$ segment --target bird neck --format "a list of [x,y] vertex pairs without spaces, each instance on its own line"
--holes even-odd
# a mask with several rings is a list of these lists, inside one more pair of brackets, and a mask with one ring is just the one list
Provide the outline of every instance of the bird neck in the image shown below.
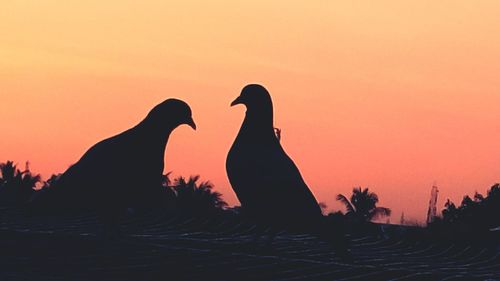
[[269,110],[257,111],[247,110],[245,118],[242,127],[242,129],[265,134],[271,134],[274,136],[273,113],[272,108]]
[[171,133],[175,128],[171,126],[164,126],[160,127],[152,122],[149,122],[149,120],[145,119],[136,126],[137,130],[140,131],[141,137],[148,140],[148,142],[151,142],[151,145],[158,145],[165,147]]

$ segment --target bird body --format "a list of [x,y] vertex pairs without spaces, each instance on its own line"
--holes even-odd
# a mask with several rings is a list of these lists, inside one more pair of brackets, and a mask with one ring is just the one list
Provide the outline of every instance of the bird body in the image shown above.
[[[60,178],[58,182],[58,187],[63,193],[72,194],[78,202],[67,201],[74,206],[84,204],[89,207],[100,208],[109,205],[134,205],[133,198],[138,199],[143,194],[156,189],[161,181],[164,164],[163,156],[168,138],[160,141],[142,134],[140,125],[113,137],[104,140],[91,147],[81,158],[78,162],[71,166]],[[61,198],[62,201],[70,198]]]
[[242,206],[242,210],[262,223],[289,228],[306,228],[322,219],[321,210],[316,200],[303,179],[296,165],[285,152],[276,136],[273,124],[273,113],[271,97],[261,85],[249,85],[244,88],[240,97],[232,104],[244,103],[247,107],[246,115],[238,134],[227,156],[226,165],[227,174],[232,187],[236,194]]
[[50,204],[62,211],[74,209],[91,209],[106,214],[117,212],[126,208],[135,207],[143,207],[154,203],[159,197],[160,188],[164,166],[164,158],[166,145],[172,131],[181,124],[187,124],[194,128],[196,128],[191,116],[191,111],[188,105],[182,101],[174,99],[168,99],[154,108],[142,122],[130,129],[117,135],[99,142],[93,146],[73,165],[68,168],[59,178],[48,194]]

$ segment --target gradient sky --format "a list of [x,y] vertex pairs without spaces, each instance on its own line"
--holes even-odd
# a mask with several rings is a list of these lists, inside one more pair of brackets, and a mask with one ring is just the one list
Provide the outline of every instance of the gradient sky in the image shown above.
[[2,2],[0,12],[0,162],[11,158],[21,165],[30,159],[32,169],[47,178],[51,173],[62,172],[97,141],[123,131],[139,122],[154,105],[169,97],[179,97],[191,105],[199,129],[195,132],[185,125],[175,131],[167,147],[166,170],[182,175],[201,174],[202,179],[212,181],[230,204],[238,203],[225,175],[225,157],[244,117],[244,107],[229,108],[229,104],[247,83],[262,83],[270,91],[275,103],[275,125],[283,130],[282,144],[298,166],[317,199],[335,210],[340,208],[334,197],[339,193],[350,194],[352,186],[368,187],[379,195],[381,205],[393,208],[392,222],[398,222],[403,210],[406,218],[424,220],[432,184],[436,181],[440,189],[438,208],[442,208],[446,198],[459,202],[464,194],[483,193],[494,183],[500,181],[500,1],[331,1],[190,1],[139,1],[11,0]]

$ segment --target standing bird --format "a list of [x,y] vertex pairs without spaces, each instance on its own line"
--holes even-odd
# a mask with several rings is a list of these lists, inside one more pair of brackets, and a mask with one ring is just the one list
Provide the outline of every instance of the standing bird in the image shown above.
[[242,206],[242,211],[252,218],[259,224],[273,228],[281,228],[302,231],[318,232],[323,217],[319,205],[303,179],[297,167],[283,149],[275,133],[275,129],[273,125],[273,107],[270,95],[262,85],[251,84],[244,87],[240,95],[230,105],[244,104],[247,109],[245,118],[238,134],[227,156],[226,169],[230,183]]
[[97,143],[84,154],[78,162],[71,166],[59,177],[54,185],[46,195],[31,200],[34,208],[42,209],[47,207],[55,209],[62,213],[68,210],[79,210],[84,209],[97,211],[106,226],[113,225],[121,212],[127,208],[142,207],[147,207],[158,202],[160,189],[164,167],[164,156],[167,142],[172,131],[181,124],[186,124],[196,130],[190,107],[183,101],[176,99],[168,99],[153,108],[142,122],[126,131]]

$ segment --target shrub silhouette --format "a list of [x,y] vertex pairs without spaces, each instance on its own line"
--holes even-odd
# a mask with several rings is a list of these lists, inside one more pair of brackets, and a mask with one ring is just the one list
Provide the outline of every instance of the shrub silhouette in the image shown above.
[[[160,203],[160,205],[152,204],[150,208],[160,208],[166,210],[171,213],[175,212],[186,215],[197,215],[201,214],[210,215],[223,210],[227,207],[227,203],[222,199],[222,195],[218,192],[213,192],[213,185],[207,181],[198,183],[200,176],[192,176],[187,179],[180,176],[171,181],[170,177],[171,173],[167,173],[162,176],[161,186],[159,186],[160,192],[157,194],[160,198],[155,198],[154,203]],[[44,196],[45,205],[39,209],[51,209],[51,201],[58,198],[51,198],[51,194],[61,174],[53,175],[44,183],[42,187],[35,196]]]
[[199,175],[192,176],[187,179],[181,176],[177,177],[173,182],[172,189],[175,193],[175,203],[177,211],[187,214],[194,214],[198,215],[205,214],[213,214],[226,208],[227,204],[222,198],[222,194],[213,190],[213,185],[208,181],[198,183]]
[[[20,207],[27,203],[31,203],[27,208],[33,213],[49,213],[60,214],[66,213],[69,211],[58,208],[57,184],[61,174],[54,174],[43,183],[39,174],[33,174],[30,170],[21,171],[13,161],[7,161],[4,163],[0,163],[0,206],[16,207]],[[161,184],[159,187],[158,197],[150,207],[155,208],[159,207],[168,211],[188,215],[211,215],[225,210],[228,205],[222,198],[222,194],[213,190],[213,184],[208,181],[199,182],[200,175],[191,176],[187,179],[180,176],[171,181],[170,172],[162,176]],[[41,187],[37,189],[36,186],[41,182]]]

